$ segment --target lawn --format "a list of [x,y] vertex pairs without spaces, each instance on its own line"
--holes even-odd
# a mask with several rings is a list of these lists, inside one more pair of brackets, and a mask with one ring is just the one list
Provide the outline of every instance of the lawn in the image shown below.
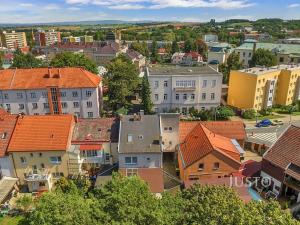
[[[265,119],[269,119],[272,120],[277,119],[284,118],[284,116],[278,115],[267,115],[265,116],[258,116],[257,118],[258,122]],[[256,118],[252,118],[254,119],[247,119],[245,120],[252,121],[256,121]]]
[[18,225],[19,221],[24,217],[20,216],[12,217],[8,216],[4,216],[6,217],[0,217],[0,225]]

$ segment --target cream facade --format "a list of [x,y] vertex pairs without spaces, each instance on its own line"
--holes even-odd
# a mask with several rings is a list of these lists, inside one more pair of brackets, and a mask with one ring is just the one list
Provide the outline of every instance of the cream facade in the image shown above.
[[21,48],[26,47],[27,45],[26,36],[24,32],[17,32],[13,31],[10,33],[4,31],[0,34],[1,42],[2,47],[5,47],[10,49]]

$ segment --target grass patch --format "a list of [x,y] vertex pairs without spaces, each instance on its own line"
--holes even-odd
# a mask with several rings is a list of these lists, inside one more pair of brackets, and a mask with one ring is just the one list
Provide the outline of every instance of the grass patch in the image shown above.
[[[265,116],[258,116],[257,119],[258,121],[266,119],[269,119],[271,120],[283,118],[286,116],[276,115],[267,115]],[[252,118],[254,119],[246,119],[244,120],[251,121],[256,121],[256,118]]]
[[5,217],[0,217],[0,224],[3,225],[18,225],[19,223],[23,218],[23,216],[17,216],[13,217],[7,216],[3,216]]

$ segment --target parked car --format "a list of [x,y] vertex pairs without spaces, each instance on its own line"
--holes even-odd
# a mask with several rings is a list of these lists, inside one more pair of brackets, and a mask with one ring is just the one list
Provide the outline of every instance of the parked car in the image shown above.
[[279,120],[274,120],[273,123],[274,126],[279,125],[283,125],[284,124],[283,121]]
[[268,127],[272,125],[273,124],[269,119],[265,119],[259,122],[254,126],[258,127]]

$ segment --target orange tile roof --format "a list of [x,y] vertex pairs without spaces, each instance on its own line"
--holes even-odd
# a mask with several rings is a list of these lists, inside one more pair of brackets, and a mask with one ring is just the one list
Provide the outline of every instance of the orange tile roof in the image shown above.
[[224,157],[228,158],[236,162],[236,163],[240,163],[240,153],[231,141],[231,139],[222,136],[214,133],[206,128],[203,124],[199,123],[201,124],[196,125],[193,130],[189,133],[180,146],[180,151],[186,168],[215,150],[224,155]]
[[200,123],[202,124],[211,131],[215,133],[223,136],[229,138],[239,140],[244,140],[246,137],[246,133],[243,122],[239,121],[209,121],[205,122],[193,121],[181,121],[179,124],[179,129],[180,141],[183,141],[188,134],[194,129],[196,125]]
[[0,89],[4,90],[25,89],[43,89],[50,86],[56,86],[60,88],[84,88],[95,87],[99,86],[101,81],[101,77],[81,68],[77,67],[71,67],[69,68],[43,68],[21,69],[14,69],[0,70]]
[[74,127],[74,117],[71,115],[42,115],[34,116],[26,115],[24,116],[19,116],[18,120],[8,148],[8,152],[24,152],[47,151],[66,151],[70,145],[72,132]]
[[[9,143],[10,140],[17,120],[17,116],[16,115],[0,114],[0,157],[4,157],[6,154]],[[5,138],[2,138],[2,135],[5,135]]]
[[[151,192],[154,193],[160,193],[164,192],[164,187],[163,172],[161,168],[138,168],[137,171],[137,175],[148,184]],[[120,168],[119,171],[123,176],[126,176],[126,168]]]

